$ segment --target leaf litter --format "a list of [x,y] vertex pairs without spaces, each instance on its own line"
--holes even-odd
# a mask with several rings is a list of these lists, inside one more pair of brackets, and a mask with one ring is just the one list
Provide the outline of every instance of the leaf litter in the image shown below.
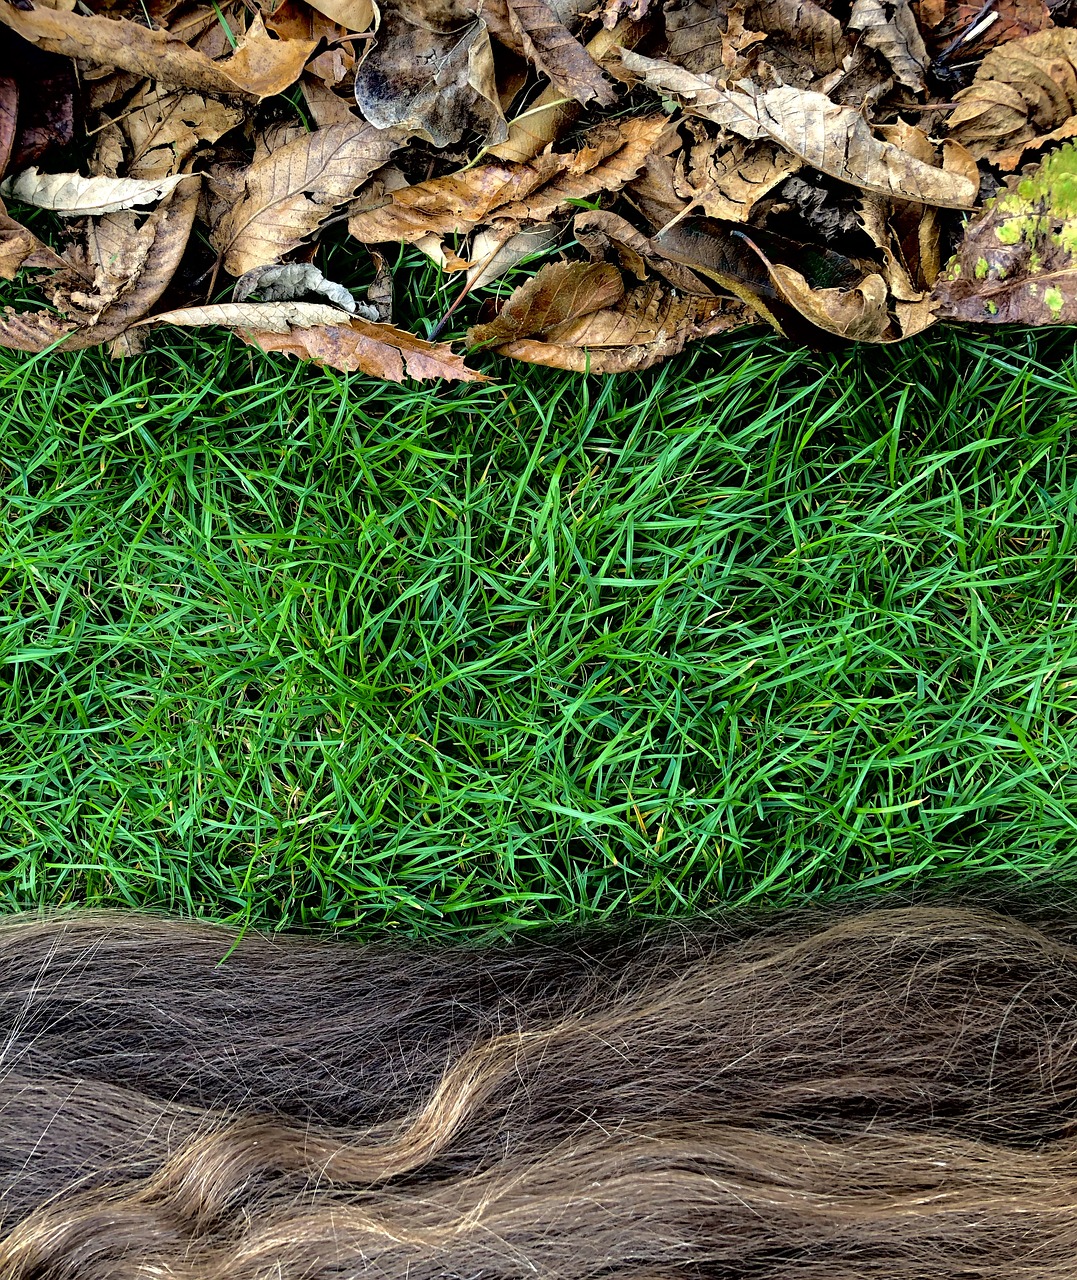
[[[223,327],[256,348],[387,379],[483,379],[465,360],[490,354],[594,374],[648,368],[698,340],[757,323],[807,345],[900,341],[934,324],[1077,324],[1077,29],[1073,5],[1043,0],[609,0],[166,0],[0,0],[0,277],[14,284],[0,316],[0,344],[26,352],[105,345],[117,357],[138,352],[150,331]],[[409,277],[423,260],[442,277],[438,314],[423,314]]]

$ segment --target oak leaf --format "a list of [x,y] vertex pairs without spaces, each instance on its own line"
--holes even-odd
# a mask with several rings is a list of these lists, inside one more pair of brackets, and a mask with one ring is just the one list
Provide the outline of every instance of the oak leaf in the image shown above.
[[280,41],[270,39],[261,18],[257,16],[231,55],[216,62],[171,32],[151,29],[135,21],[40,8],[21,9],[5,0],[0,0],[0,21],[43,50],[129,72],[154,80],[165,87],[190,89],[207,94],[261,99],[281,92],[297,79],[316,45],[308,41]]
[[228,327],[244,341],[264,351],[277,351],[345,371],[356,371],[400,383],[407,377],[418,379],[441,378],[462,381],[485,381],[485,376],[468,368],[448,344],[428,342],[395,327],[351,316],[335,308],[319,304],[295,302],[250,303],[246,302],[180,309],[153,316],[146,324],[173,324],[186,327],[214,325]]
[[978,190],[967,178],[921,162],[897,146],[875,138],[861,112],[836,104],[822,94],[783,85],[763,92],[747,81],[729,90],[707,75],[695,75],[664,60],[650,59],[626,50],[622,57],[626,67],[643,75],[648,85],[679,97],[687,109],[751,140],[769,138],[817,170],[855,186],[941,207],[971,208]]
[[210,239],[229,274],[240,276],[256,267],[271,264],[312,235],[333,210],[348,201],[356,189],[403,144],[404,138],[397,131],[381,130],[364,122],[356,120],[312,132],[290,143],[250,166],[243,178],[242,194],[213,228]]

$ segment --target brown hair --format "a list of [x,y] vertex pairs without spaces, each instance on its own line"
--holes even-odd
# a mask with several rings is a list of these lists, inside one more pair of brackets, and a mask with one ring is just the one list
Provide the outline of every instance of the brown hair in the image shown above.
[[0,1280],[585,1280],[739,1279],[1036,1280],[1077,1275],[1077,952],[1066,930],[970,909],[921,905],[856,914],[792,916],[750,928],[681,926],[626,941],[606,935],[551,947],[530,943],[489,950],[371,947],[233,936],[216,928],[135,917],[65,916],[0,923],[0,1002],[4,1071],[0,1088]]

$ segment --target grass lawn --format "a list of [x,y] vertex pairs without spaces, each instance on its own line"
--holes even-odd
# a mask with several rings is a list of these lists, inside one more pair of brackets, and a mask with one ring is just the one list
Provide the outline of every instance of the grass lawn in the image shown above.
[[1077,363],[1071,334],[963,336],[938,330],[907,346],[817,357],[754,334],[701,349],[649,374],[598,380],[498,364],[491,386],[396,388],[265,358],[220,335],[157,334],[148,355],[117,364],[100,355],[0,357],[0,893],[5,910],[48,902],[148,905],[273,927],[281,923],[465,933],[630,911],[660,915],[725,901],[769,900],[1003,873],[1031,877],[1077,873]]

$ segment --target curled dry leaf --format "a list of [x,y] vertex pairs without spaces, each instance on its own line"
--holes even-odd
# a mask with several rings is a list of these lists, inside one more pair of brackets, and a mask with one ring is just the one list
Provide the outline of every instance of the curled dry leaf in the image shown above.
[[950,137],[966,146],[976,159],[986,158],[1008,170],[1015,168],[1026,150],[1077,134],[1077,29],[1052,28],[1021,39],[1016,39],[987,52],[970,87],[956,94],[957,107],[949,119]]
[[901,83],[919,93],[925,90],[924,74],[929,62],[927,49],[907,0],[854,0],[848,25],[851,29],[860,31],[866,43],[885,58]]
[[452,10],[416,10],[393,7],[385,10],[375,45],[363,60],[355,80],[355,98],[365,118],[380,129],[398,128],[415,134],[440,148],[459,142],[466,131],[475,130],[489,142],[503,142],[509,133],[498,95],[492,49],[486,23],[479,18],[461,23]]
[[747,222],[759,201],[801,168],[801,159],[771,141],[748,142],[726,136],[701,140],[680,153],[675,172],[674,188],[677,194],[710,217],[733,222]]
[[880,274],[868,273],[855,285],[845,288],[813,288],[801,273],[788,266],[767,262],[771,277],[785,301],[818,328],[846,339],[873,342],[886,341],[895,337],[887,309],[888,292],[886,282]]
[[1007,189],[985,205],[984,210],[968,225],[957,252],[936,281],[935,292],[939,317],[978,323],[1036,325],[1077,323],[1077,145],[1069,142],[1044,160],[1035,170],[1021,178],[1011,178]]
[[[52,311],[17,313],[9,307],[0,316],[0,343],[17,350],[39,352],[62,339],[62,350],[73,350],[102,344],[116,338],[144,315],[158,300],[171,281],[181,259],[192,229],[198,204],[199,179],[194,175],[173,190],[147,218],[146,248],[137,275],[128,281],[97,314],[94,322],[80,328],[77,320],[63,317]],[[97,309],[91,297],[87,296],[82,311],[83,316],[92,316]]]
[[573,221],[573,234],[593,260],[616,260],[620,266],[641,281],[645,281],[652,275],[660,276],[679,293],[708,297],[713,296],[713,290],[689,267],[667,257],[661,248],[617,214],[610,211],[597,210],[578,214]]
[[348,223],[351,234],[365,243],[396,241],[413,243],[425,236],[467,232],[493,217],[513,223],[545,223],[572,200],[588,199],[599,192],[619,190],[638,173],[650,149],[666,127],[666,117],[658,115],[610,123],[591,132],[580,151],[565,154],[547,153],[524,165],[487,164],[394,191],[375,208],[357,208]]
[[162,179],[180,171],[201,145],[214,143],[243,122],[244,114],[240,106],[192,92],[161,90],[149,84],[138,91],[122,113],[118,122],[128,145],[127,177],[148,180]]
[[335,23],[352,32],[366,32],[374,25],[378,17],[378,11],[372,0],[307,0],[311,7]]
[[155,203],[183,180],[183,174],[154,180],[123,179],[106,177],[87,178],[75,173],[41,174],[33,167],[20,174],[9,178],[0,185],[0,194],[22,203],[49,210],[63,217],[96,216]]
[[557,224],[543,224],[523,231],[513,232],[513,223],[509,222],[503,226],[496,224],[491,228],[477,232],[470,245],[470,261],[452,269],[466,269],[465,285],[468,291],[480,288],[495,281],[527,258],[551,247],[561,238],[562,230]]
[[532,363],[584,373],[606,374],[645,369],[683,350],[687,344],[756,322],[755,314],[735,301],[714,297],[678,297],[656,280],[628,290],[612,305],[563,322],[537,336],[513,339],[497,348],[498,354]]
[[749,139],[769,138],[821,172],[861,188],[941,207],[972,208],[978,190],[966,177],[925,164],[893,144],[876,139],[860,112],[835,104],[823,94],[782,86],[764,92],[747,83],[735,89],[724,89],[713,77],[694,75],[663,60],[651,59],[626,51],[622,57],[626,67],[643,75],[648,85],[679,97],[687,109]]
[[290,263],[258,267],[246,273],[236,281],[232,295],[233,302],[242,302],[257,292],[265,302],[300,299],[309,294],[316,294],[326,298],[334,305],[349,313],[355,313],[356,305],[353,295],[343,286],[327,279],[317,267],[310,263]]
[[236,276],[273,262],[302,243],[334,209],[348,201],[356,189],[404,143],[401,135],[357,120],[321,129],[293,141],[247,169],[239,202],[231,205],[211,232],[211,243],[221,256],[225,270]]
[[615,303],[623,296],[624,288],[620,272],[613,266],[602,263],[559,262],[545,264],[537,274],[516,289],[493,321],[469,329],[468,340],[470,346],[500,345],[515,339],[545,332],[568,320],[584,316]]
[[21,9],[5,0],[0,0],[0,21],[42,50],[126,71],[155,80],[166,88],[185,88],[212,95],[237,96],[260,99],[282,92],[297,79],[316,45],[308,41],[272,41],[258,16],[230,56],[216,62],[169,31],[153,30],[138,22],[41,8]]
[[342,370],[360,372],[399,383],[407,377],[418,379],[441,378],[462,381],[485,381],[485,376],[468,368],[448,344],[427,342],[390,325],[375,323],[320,304],[292,302],[258,303],[247,302],[180,309],[161,314],[143,322],[149,324],[173,324],[186,327],[214,325],[227,327],[249,344],[265,351],[277,351]]
[[746,4],[731,3],[727,0],[673,0],[665,8],[669,60],[693,73],[722,73],[723,80],[735,64],[730,57],[730,38],[738,22],[744,30],[767,33],[767,56],[778,61],[787,73],[784,80],[803,79],[806,83],[839,69],[850,50],[839,21],[813,0],[754,0]]
[[20,269],[45,269],[60,270],[67,266],[63,259],[45,245],[28,229],[9,216],[0,202],[0,278],[13,279]]

